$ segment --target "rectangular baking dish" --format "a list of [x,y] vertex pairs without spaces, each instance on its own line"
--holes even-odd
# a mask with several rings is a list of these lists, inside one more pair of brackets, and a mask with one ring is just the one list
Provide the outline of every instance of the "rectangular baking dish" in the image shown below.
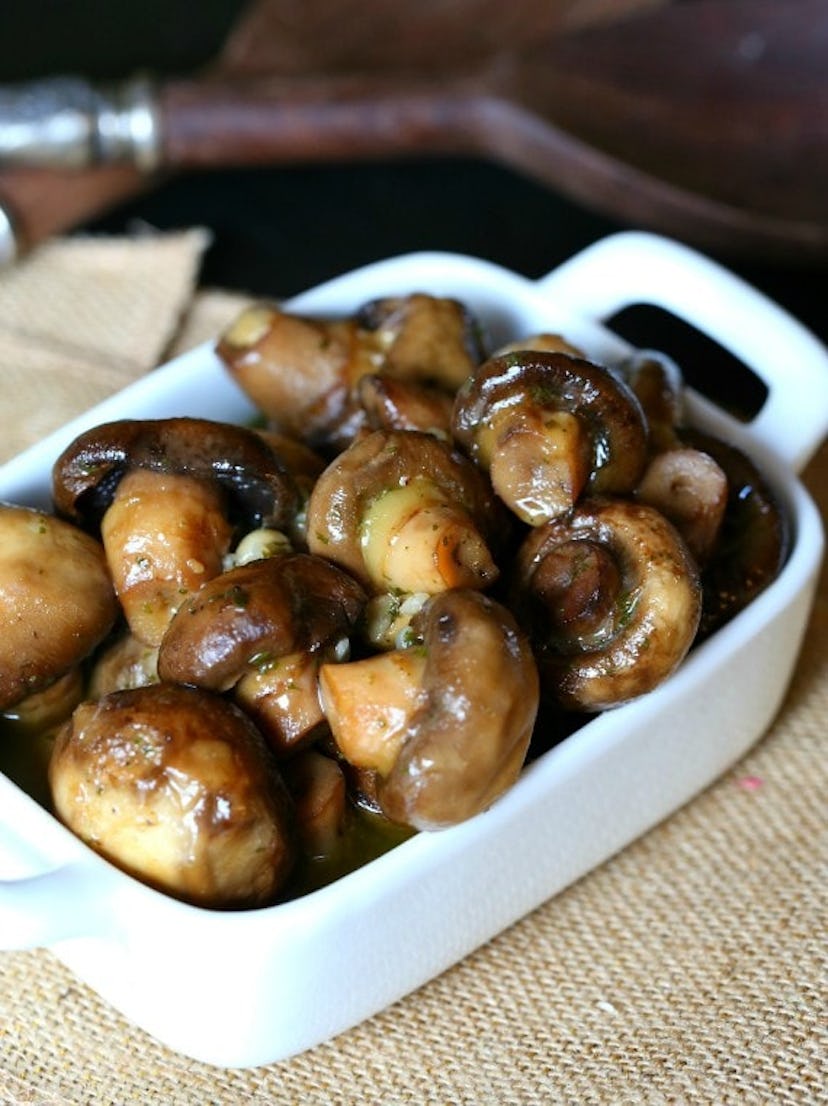
[[[629,348],[601,322],[629,304],[656,304],[685,319],[740,357],[768,386],[767,402],[750,425],[736,422],[699,395],[690,395],[692,421],[746,449],[763,468],[793,521],[791,557],[777,580],[753,604],[697,649],[667,683],[641,700],[599,716],[529,766],[515,787],[485,813],[449,830],[417,836],[359,870],[303,899],[255,911],[222,914],[183,904],[141,885],[98,857],[4,775],[0,780],[0,948],[46,946],[126,1016],[168,1046],[203,1062],[238,1067],[270,1063],[312,1047],[374,1014],[447,968],[668,816],[731,766],[768,728],[788,686],[811,606],[824,542],[818,511],[795,476],[828,432],[828,355],[821,344],[783,310],[715,264],[682,246],[653,235],[629,232],[603,239],[537,282],[481,260],[442,253],[413,254],[374,264],[308,291],[286,306],[307,313],[345,314],[372,297],[419,290],[458,297],[482,317],[493,344],[541,330],[558,330],[598,360],[617,360]],[[0,468],[0,499],[47,507],[52,460],[82,429],[113,418],[188,415],[246,421],[254,412],[206,345],[147,376]]]

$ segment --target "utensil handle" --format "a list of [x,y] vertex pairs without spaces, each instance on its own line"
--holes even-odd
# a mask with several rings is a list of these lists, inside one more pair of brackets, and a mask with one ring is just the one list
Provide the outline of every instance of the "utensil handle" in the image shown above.
[[775,302],[720,265],[684,245],[657,235],[629,230],[603,239],[571,258],[538,282],[538,287],[565,311],[603,321],[627,306],[645,304],[663,308],[699,329],[741,360],[763,380],[768,389],[767,399],[751,424],[751,433],[798,473],[828,435],[828,350],[810,331]]

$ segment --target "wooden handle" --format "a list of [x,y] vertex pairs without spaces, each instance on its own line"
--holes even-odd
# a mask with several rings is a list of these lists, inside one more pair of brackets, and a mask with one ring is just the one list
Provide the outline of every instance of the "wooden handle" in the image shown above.
[[161,92],[163,163],[180,168],[332,161],[422,153],[457,152],[479,148],[476,119],[480,106],[479,90],[462,82],[408,81],[382,75],[362,78],[261,79],[253,81],[177,81],[168,83]]

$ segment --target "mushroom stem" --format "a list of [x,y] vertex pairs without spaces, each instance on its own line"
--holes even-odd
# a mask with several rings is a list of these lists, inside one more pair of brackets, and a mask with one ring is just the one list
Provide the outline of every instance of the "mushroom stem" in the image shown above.
[[222,571],[223,558],[230,546],[232,529],[225,516],[223,496],[217,487],[192,477],[136,469],[122,477],[101,523],[101,536],[116,590],[132,633],[147,646],[158,646],[172,617],[185,598]]
[[278,657],[264,658],[258,666],[254,661],[249,672],[244,674],[233,690],[234,699],[256,723],[275,753],[284,756],[311,740],[317,727],[325,720],[319,701],[317,677],[319,660],[313,653],[299,652]]
[[539,410],[508,409],[492,422],[491,436],[494,440],[488,459],[491,480],[495,491],[525,523],[536,526],[569,510],[577,500],[590,475],[591,442],[582,424],[574,415],[563,411],[543,412]]
[[418,649],[405,649],[382,654],[346,664],[323,665],[320,670],[320,693],[322,705],[338,747],[346,760],[356,768],[371,770],[386,776],[390,771],[406,738],[411,718],[420,704],[426,659]]
[[498,571],[482,538],[467,512],[447,500],[442,491],[427,479],[417,479],[404,486],[391,489],[377,497],[364,514],[360,538],[366,570],[373,585],[379,588],[395,588],[405,592],[423,592],[434,594],[451,587],[484,587],[496,578]]

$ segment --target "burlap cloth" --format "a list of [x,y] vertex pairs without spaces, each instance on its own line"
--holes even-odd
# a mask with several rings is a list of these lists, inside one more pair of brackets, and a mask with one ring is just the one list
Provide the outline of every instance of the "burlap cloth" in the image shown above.
[[[0,955],[0,1099],[1,1103],[165,1104],[308,1103],[432,1104],[681,1103],[828,1103],[828,1018],[826,958],[828,735],[828,579],[823,575],[817,604],[790,694],[772,730],[733,771],[652,832],[435,981],[366,1023],[293,1060],[247,1071],[214,1069],[172,1053],[126,1022],[44,950]],[[214,333],[240,307],[240,296],[195,291],[205,234],[193,232],[125,241],[78,240],[53,244],[0,282],[1,456],[5,458],[168,355]],[[828,498],[828,449],[823,449],[804,477],[824,511]]]

